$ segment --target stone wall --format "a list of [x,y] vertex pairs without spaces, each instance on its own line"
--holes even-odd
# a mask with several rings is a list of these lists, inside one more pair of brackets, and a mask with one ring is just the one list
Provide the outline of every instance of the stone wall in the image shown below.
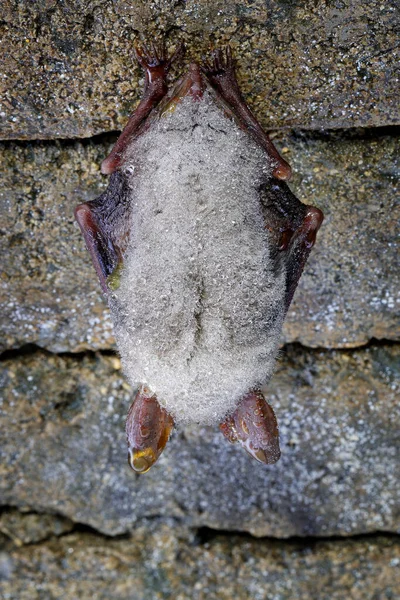
[[[5,0],[0,9],[3,61],[0,105],[2,234],[0,295],[1,325],[1,433],[0,596],[9,599],[63,598],[182,599],[393,598],[400,594],[396,568],[400,564],[399,531],[399,300],[398,202],[397,189],[399,142],[398,134],[396,2],[273,1],[108,1]],[[264,468],[224,441],[217,429],[190,427],[175,432],[158,464],[146,476],[134,476],[125,462],[124,418],[132,396],[115,351],[110,318],[72,212],[75,205],[98,195],[108,184],[98,168],[139,97],[144,78],[133,60],[134,43],[164,34],[170,48],[183,39],[188,50],[175,75],[190,61],[229,41],[238,60],[238,76],[247,101],[295,171],[291,187],[302,200],[324,210],[325,221],[287,317],[276,374],[266,390],[279,418],[283,458],[275,465]]]

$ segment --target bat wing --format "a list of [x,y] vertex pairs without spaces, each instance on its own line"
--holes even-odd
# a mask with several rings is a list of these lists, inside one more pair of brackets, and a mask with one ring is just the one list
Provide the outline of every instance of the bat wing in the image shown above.
[[83,234],[85,241],[104,292],[108,289],[107,280],[122,263],[122,256],[128,240],[130,219],[129,218],[129,189],[124,174],[116,170],[111,176],[109,185],[106,191],[95,200],[78,205],[75,210],[75,216]]
[[271,256],[278,271],[285,267],[286,273],[286,285],[285,306],[287,311],[311,250],[315,242],[317,232],[323,221],[323,213],[318,208],[306,205],[299,201],[285,182],[271,179],[260,190],[260,196],[264,215],[265,225],[269,232],[271,240]]

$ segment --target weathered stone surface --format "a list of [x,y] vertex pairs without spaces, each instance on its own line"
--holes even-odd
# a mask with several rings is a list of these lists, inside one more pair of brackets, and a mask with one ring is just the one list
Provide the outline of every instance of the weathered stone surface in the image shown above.
[[0,515],[0,532],[12,539],[13,543],[17,546],[39,542],[53,536],[57,536],[72,531],[74,524],[70,520],[56,515],[32,513],[22,513],[15,509],[5,509]]
[[240,81],[250,103],[262,117],[263,124],[272,129],[279,127],[326,128],[399,124],[398,83],[396,78],[398,10],[394,0],[383,3],[377,0],[361,3],[356,0],[333,3],[324,1],[288,2],[281,0],[244,2],[166,0],[158,3],[97,0],[70,0],[61,3],[54,0],[27,1],[3,0],[1,10],[3,69],[0,112],[2,117],[1,137],[15,139],[87,137],[102,132],[121,128],[140,95],[142,76],[133,58],[133,47],[139,36],[149,39],[165,34],[172,45],[182,39],[188,48],[186,62],[208,51],[210,43],[217,45],[231,43],[240,62]]
[[272,599],[337,600],[393,599],[400,596],[398,569],[400,562],[400,545],[397,539],[381,537],[367,539],[316,543],[278,542],[234,536],[216,536],[204,544],[189,533],[177,532],[175,527],[157,523],[156,527],[138,527],[130,540],[112,540],[89,534],[73,534],[38,545],[21,548],[10,547],[0,555],[0,589],[4,600],[71,599],[160,600],[171,598],[178,600],[268,600]]
[[0,503],[43,512],[54,512],[112,535],[132,530],[138,520],[148,517],[172,517],[191,527],[208,526],[218,529],[248,531],[257,536],[346,535],[377,530],[396,531],[399,526],[398,506],[400,501],[398,456],[400,411],[397,401],[399,390],[399,347],[390,345],[358,351],[315,351],[304,353],[291,346],[280,362],[267,392],[280,422],[282,457],[276,465],[268,467],[258,464],[238,447],[228,444],[217,428],[189,427],[174,434],[158,464],[147,475],[137,476],[127,467],[124,422],[131,395],[121,375],[119,360],[112,356],[61,357],[39,353],[4,361],[0,384],[5,391],[0,414]]
[[[308,543],[250,539],[246,536],[213,535],[202,526],[277,537],[347,535],[377,531],[399,531],[399,381],[399,346],[388,344],[351,352],[303,351],[295,345],[286,348],[268,392],[279,418],[283,456],[276,466],[264,467],[251,460],[241,449],[227,444],[216,428],[189,427],[174,434],[158,464],[144,477],[133,475],[125,461],[124,421],[132,394],[121,373],[119,360],[113,355],[56,356],[29,349],[2,362],[0,413],[0,530],[0,598],[9,599],[63,598],[208,599],[391,599],[400,596],[395,570],[400,563],[398,538],[375,536],[356,540]],[[238,60],[240,85],[265,128],[325,129],[399,124],[396,27],[399,13],[395,2],[296,2],[281,0],[242,2],[163,0],[157,3],[98,0],[36,1],[3,0],[0,10],[3,67],[0,83],[0,138],[11,140],[85,137],[122,128],[140,95],[144,79],[133,58],[133,44],[140,38],[154,39],[165,33],[169,48],[183,39],[188,50],[173,78],[210,47],[231,43]],[[283,341],[325,347],[354,347],[375,338],[399,339],[397,298],[400,268],[397,236],[396,165],[399,144],[391,128],[361,137],[340,133],[279,134],[278,143],[295,171],[292,187],[304,201],[321,207],[327,217],[286,321]],[[114,348],[111,321],[72,213],[74,205],[97,196],[107,186],[97,167],[113,141],[111,135],[89,142],[5,143],[1,150],[0,191],[2,237],[0,307],[2,318],[1,349],[13,349],[32,342],[55,352]],[[129,532],[129,538],[111,540],[85,532],[85,523],[111,535]]]
[[2,338],[0,344],[4,348],[17,347],[27,343],[34,343],[57,352],[87,348],[105,348],[113,345],[112,325],[93,269],[73,214],[74,206],[93,198],[107,186],[99,173],[98,165],[105,150],[103,145],[70,143],[70,145],[12,145],[3,155],[0,194],[2,220],[1,287]]
[[285,323],[284,338],[287,342],[297,341],[313,347],[352,347],[367,343],[372,338],[400,339],[400,252],[398,231],[400,227],[399,174],[399,138],[379,137],[375,139],[355,139],[331,136],[326,137],[324,143],[321,139],[293,138],[286,145],[288,151],[285,155],[295,172],[292,187],[301,199],[322,209],[325,217],[317,242],[301,279]]
[[[283,341],[299,341],[310,346],[346,347],[364,344],[371,338],[400,339],[399,323],[400,255],[398,245],[399,212],[396,168],[399,149],[398,138],[386,136],[358,139],[330,135],[325,137],[283,137],[279,143],[295,170],[292,186],[302,200],[323,208],[325,220],[286,321]],[[4,144],[2,156],[3,171],[0,175],[0,200],[3,205],[1,267],[0,308],[3,318],[0,347],[15,348],[27,343],[35,343],[56,352],[113,347],[112,326],[94,270],[73,216],[73,208],[77,203],[93,198],[106,188],[106,179],[100,175],[98,166],[108,149],[108,144],[84,143]]]

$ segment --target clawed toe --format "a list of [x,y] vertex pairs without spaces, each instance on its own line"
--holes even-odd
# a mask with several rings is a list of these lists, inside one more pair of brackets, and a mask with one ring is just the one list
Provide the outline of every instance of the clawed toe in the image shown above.
[[208,76],[211,77],[215,77],[223,75],[232,74],[234,70],[234,61],[231,47],[229,45],[225,47],[225,51],[218,49],[212,51],[210,61],[203,57],[202,71]]
[[169,70],[172,64],[182,56],[184,52],[185,48],[184,44],[182,41],[177,47],[172,55],[166,62],[166,69]]
[[163,41],[158,45],[153,42],[148,46],[144,44],[135,47],[135,53],[138,61],[144,69],[148,68],[162,66],[165,62],[165,45]]
[[151,42],[148,46],[144,44],[135,46],[135,51],[136,57],[139,63],[145,70],[154,68],[163,67],[167,73],[171,66],[183,52],[184,44],[180,43],[169,59],[165,47],[165,41],[163,40],[159,43]]

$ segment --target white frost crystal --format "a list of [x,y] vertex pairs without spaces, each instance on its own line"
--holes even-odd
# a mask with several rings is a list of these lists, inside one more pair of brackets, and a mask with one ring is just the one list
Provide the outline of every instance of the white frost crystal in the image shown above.
[[131,186],[131,231],[119,288],[110,299],[118,344],[125,371],[132,385],[146,383],[177,422],[215,423],[221,420],[251,388],[264,384],[272,374],[284,315],[285,272],[275,275],[269,255],[268,237],[261,212],[257,189],[262,179],[271,173],[272,166],[266,153],[218,108],[206,94],[200,102],[188,97],[145,133],[132,143],[125,157],[124,169]]

